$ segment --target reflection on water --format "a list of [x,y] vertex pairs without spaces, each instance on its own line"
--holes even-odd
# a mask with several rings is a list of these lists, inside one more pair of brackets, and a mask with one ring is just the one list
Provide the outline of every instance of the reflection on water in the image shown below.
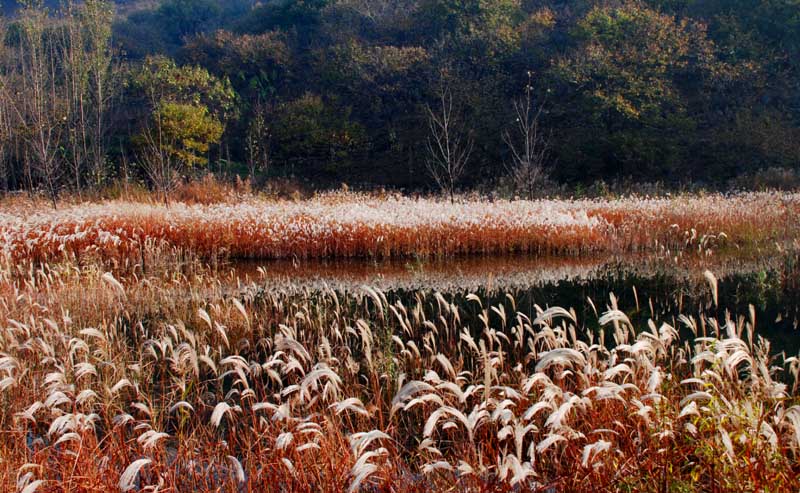
[[728,257],[690,258],[662,258],[645,255],[566,257],[540,257],[515,255],[502,257],[470,257],[424,260],[400,260],[372,261],[360,259],[350,259],[331,261],[309,261],[237,262],[228,267],[238,278],[255,280],[275,288],[287,287],[332,288],[343,290],[359,289],[363,284],[386,291],[424,289],[443,292],[514,290],[558,282],[588,280],[607,277],[611,273],[623,274],[629,273],[645,277],[652,277],[669,274],[699,282],[703,280],[703,273],[707,268],[720,278],[737,273],[768,271],[782,268],[785,259],[773,256],[762,259],[745,259]]
[[[253,281],[258,288],[268,290],[331,289],[354,292],[366,285],[383,290],[389,299],[410,302],[418,290],[447,293],[463,314],[462,321],[469,326],[481,327],[475,302],[466,301],[466,294],[474,292],[494,305],[504,304],[507,313],[513,313],[515,309],[527,315],[535,315],[537,307],[559,306],[575,308],[581,325],[596,325],[595,309],[601,313],[607,309],[610,293],[614,293],[620,308],[628,314],[635,326],[646,328],[648,320],[682,326],[678,318],[680,314],[690,315],[699,320],[707,315],[724,321],[728,312],[735,322],[739,316],[749,317],[749,305],[755,308],[757,333],[772,341],[774,350],[797,354],[800,347],[798,324],[800,317],[800,271],[796,254],[745,259],[732,257],[716,258],[659,258],[640,256],[568,258],[540,258],[519,256],[418,261],[369,261],[237,263],[228,267],[237,279]],[[719,306],[713,306],[708,283],[702,274],[709,269],[719,280]],[[510,292],[514,302],[505,296]]]
[[424,289],[446,292],[468,291],[482,289],[495,290],[517,289],[547,282],[594,277],[608,263],[608,259],[592,258],[539,258],[516,256],[503,257],[478,257],[454,258],[443,260],[409,260],[373,261],[353,259],[334,261],[305,261],[301,262],[279,261],[267,263],[238,263],[231,266],[238,276],[254,279],[276,287],[287,286],[298,286],[314,288],[331,287],[342,290],[354,290],[366,285],[386,291]]

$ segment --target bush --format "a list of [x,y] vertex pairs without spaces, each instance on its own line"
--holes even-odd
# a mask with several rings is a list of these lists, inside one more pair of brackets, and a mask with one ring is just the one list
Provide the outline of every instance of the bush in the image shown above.
[[236,177],[236,181],[231,183],[222,181],[218,179],[212,174],[208,174],[200,179],[186,181],[179,186],[172,195],[174,200],[190,204],[210,204],[230,202],[235,202],[243,196],[252,194],[252,192],[249,180]]
[[730,186],[735,189],[760,191],[773,190],[780,190],[787,191],[800,189],[800,171],[791,168],[769,167],[770,168],[761,169],[754,172],[742,175],[732,180]]

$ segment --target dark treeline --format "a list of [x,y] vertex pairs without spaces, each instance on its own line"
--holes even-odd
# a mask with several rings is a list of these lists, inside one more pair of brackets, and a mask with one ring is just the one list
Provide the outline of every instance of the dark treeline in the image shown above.
[[552,0],[214,0],[168,0],[153,2],[87,0],[83,2],[24,2],[3,20],[0,125],[2,188],[43,188],[54,198],[65,188],[78,192],[118,178],[137,177],[165,192],[180,176],[200,170],[252,176],[257,183],[267,177],[290,176],[321,186],[343,182],[419,189],[438,185],[444,191],[510,180],[529,192],[546,175],[558,183],[585,183],[606,180],[718,183],[765,168],[797,169],[800,161],[800,3],[796,0]]

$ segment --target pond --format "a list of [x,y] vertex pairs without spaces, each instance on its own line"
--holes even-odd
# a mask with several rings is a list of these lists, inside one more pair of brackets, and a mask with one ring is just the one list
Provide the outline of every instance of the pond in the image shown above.
[[[506,314],[520,312],[534,319],[537,306],[543,309],[554,306],[574,309],[581,325],[597,328],[598,315],[610,309],[612,292],[620,309],[626,313],[635,327],[646,330],[649,320],[678,327],[688,337],[694,336],[678,318],[681,314],[699,321],[709,316],[724,322],[728,316],[741,327],[755,315],[756,336],[761,335],[771,341],[773,354],[784,350],[789,356],[800,352],[800,269],[796,252],[745,258],[736,256],[706,257],[659,257],[640,255],[571,258],[515,256],[381,261],[351,260],[324,261],[237,262],[225,267],[239,280],[253,281],[258,288],[276,290],[333,289],[345,292],[360,291],[365,285],[382,290],[389,300],[413,301],[419,291],[443,293],[448,301],[459,306],[464,324],[476,330],[483,325],[478,319],[480,307],[466,299],[469,293],[477,294],[484,302],[484,306],[503,304]],[[711,286],[705,272],[712,272],[717,279],[718,303],[714,304]],[[493,326],[500,327],[500,316],[490,310]]]

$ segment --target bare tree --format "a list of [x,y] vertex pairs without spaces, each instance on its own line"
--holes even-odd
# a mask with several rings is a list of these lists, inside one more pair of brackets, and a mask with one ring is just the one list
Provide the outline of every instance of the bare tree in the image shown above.
[[[13,70],[4,70],[0,72],[0,187],[2,187],[2,191],[8,191],[11,178],[11,166],[9,161],[10,149],[13,145],[12,120],[13,117],[11,103],[7,97],[7,88],[12,81]],[[4,67],[8,67],[8,55],[5,43],[0,43],[0,63]],[[0,36],[6,40],[7,26],[0,18]]]
[[139,164],[145,171],[158,195],[160,195],[165,205],[169,206],[169,195],[179,183],[180,177],[178,172],[176,159],[170,149],[174,148],[174,142],[170,143],[166,137],[160,116],[156,116],[154,125],[142,131],[140,150],[138,157]]
[[89,80],[88,95],[91,106],[91,115],[89,119],[90,151],[90,175],[95,186],[105,179],[107,160],[107,142],[109,131],[108,112],[113,98],[117,95],[119,67],[114,61],[111,38],[114,15],[113,3],[108,0],[85,0],[82,12],[82,24],[86,32],[86,55],[88,67],[87,71]]
[[8,149],[10,145],[10,126],[8,110],[4,100],[5,98],[0,97],[0,191],[8,191],[10,175],[10,169],[8,159]]
[[270,161],[270,156],[269,152],[271,135],[270,129],[267,123],[266,109],[263,103],[259,101],[255,106],[247,129],[246,140],[246,157],[250,181],[253,181],[257,172],[268,172]]
[[66,0],[62,17],[64,25],[61,55],[64,67],[64,82],[68,96],[68,126],[67,145],[69,149],[70,166],[76,191],[81,194],[84,173],[90,185],[99,185],[106,176],[106,147],[107,131],[106,114],[114,88],[111,43],[111,27],[113,20],[113,8],[108,0],[86,0],[79,5],[73,0]]
[[473,148],[473,141],[464,128],[464,123],[454,105],[452,92],[447,84],[443,84],[439,96],[439,105],[435,108],[427,106],[428,122],[430,134],[427,143],[428,156],[425,162],[428,172],[437,184],[442,192],[447,194],[453,203],[456,185],[461,178],[464,172]]
[[504,132],[503,138],[512,153],[512,163],[507,169],[517,189],[525,191],[529,200],[533,199],[536,187],[546,176],[545,163],[550,149],[549,134],[545,133],[541,127],[540,122],[544,106],[535,103],[532,92],[531,73],[528,73],[529,80],[525,90],[525,96],[513,102],[514,111],[516,119],[514,136],[508,131]]
[[73,0],[67,0],[64,5],[63,18],[64,25],[60,47],[63,66],[64,83],[67,95],[67,119],[65,144],[69,152],[68,163],[71,172],[74,189],[80,197],[82,191],[82,183],[83,173],[89,154],[89,140],[87,120],[89,108],[86,97],[88,92],[88,67],[84,49],[86,40],[79,18],[78,7]]
[[58,47],[53,36],[46,30],[48,14],[40,2],[33,2],[21,11],[21,40],[19,46],[18,60],[21,68],[22,98],[14,103],[22,107],[16,110],[23,118],[25,125],[25,137],[30,168],[35,172],[55,208],[57,207],[57,199],[63,173],[62,152],[62,137],[66,121],[65,100],[59,74]]

